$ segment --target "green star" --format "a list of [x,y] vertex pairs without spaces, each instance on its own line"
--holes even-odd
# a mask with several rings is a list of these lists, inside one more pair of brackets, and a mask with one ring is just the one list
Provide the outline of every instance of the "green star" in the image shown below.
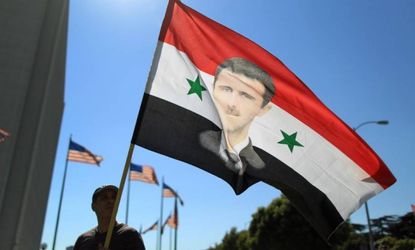
[[197,76],[197,78],[193,81],[189,79],[186,78],[186,79],[190,86],[190,88],[187,94],[188,95],[193,94],[197,94],[201,101],[202,99],[202,91],[206,91],[206,88],[201,85],[199,76]]
[[292,153],[294,148],[296,146],[303,147],[303,145],[301,144],[296,140],[297,132],[293,133],[294,134],[289,135],[283,131],[281,129],[282,136],[283,134],[284,139],[278,142],[280,144],[286,144],[289,148]]

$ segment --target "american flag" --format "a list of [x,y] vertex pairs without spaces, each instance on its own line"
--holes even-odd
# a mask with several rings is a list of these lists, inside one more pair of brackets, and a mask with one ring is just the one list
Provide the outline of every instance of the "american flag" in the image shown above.
[[5,141],[7,137],[11,136],[10,135],[8,132],[0,128],[0,143]]
[[101,156],[95,155],[88,150],[84,147],[70,140],[69,151],[68,156],[68,160],[82,163],[91,164],[95,164],[99,166],[100,162],[104,159]]
[[139,165],[131,163],[130,166],[130,180],[135,180],[158,185],[158,182],[156,174],[153,168],[153,167],[146,165]]
[[172,215],[170,213],[169,216],[168,216],[163,224],[163,229],[167,224],[168,226],[168,223]]
[[166,225],[173,229],[176,229],[177,227],[177,220],[175,214],[173,213],[168,216],[163,224],[162,229],[162,233],[163,235]]
[[175,229],[177,228],[178,223],[176,214],[173,214],[169,219],[167,222],[167,225],[172,228]]
[[177,195],[175,191],[169,186],[167,184],[163,183],[163,197],[177,197]]
[[176,204],[175,209],[172,215],[170,216],[169,217],[167,221],[167,225],[172,228],[175,229],[178,227],[178,217],[177,210],[177,206]]
[[168,225],[168,221],[170,220],[171,216],[171,214],[169,214],[169,215],[166,219],[162,226],[161,234],[162,233],[163,235],[166,225]]
[[144,234],[148,232],[148,231],[157,230],[158,220],[148,228],[141,233]]
[[166,198],[173,197],[177,197],[179,200],[182,206],[184,203],[181,198],[177,193],[177,192],[172,189],[171,187],[164,183],[163,184],[163,197],[168,197]]

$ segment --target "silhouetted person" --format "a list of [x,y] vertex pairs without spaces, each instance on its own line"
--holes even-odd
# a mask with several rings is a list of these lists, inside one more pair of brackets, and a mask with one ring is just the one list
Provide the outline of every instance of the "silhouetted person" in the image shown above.
[[[91,207],[96,214],[98,223],[98,226],[80,235],[75,243],[74,250],[104,250],[103,246],[105,241],[106,235],[110,221],[118,189],[116,186],[110,185],[106,185],[96,189],[93,195]],[[146,250],[140,234],[135,229],[124,224],[115,222],[115,223],[109,248],[111,250]]]

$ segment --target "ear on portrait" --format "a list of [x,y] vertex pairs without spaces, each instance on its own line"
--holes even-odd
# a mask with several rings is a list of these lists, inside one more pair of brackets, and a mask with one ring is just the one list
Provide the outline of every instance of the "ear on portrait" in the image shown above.
[[260,111],[259,111],[257,116],[261,116],[268,112],[271,108],[272,107],[272,103],[270,102],[267,103],[267,104],[260,109]]

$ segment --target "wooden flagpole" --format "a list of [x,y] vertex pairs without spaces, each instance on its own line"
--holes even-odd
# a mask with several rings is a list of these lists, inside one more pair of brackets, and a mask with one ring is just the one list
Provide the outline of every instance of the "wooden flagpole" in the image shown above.
[[[130,176],[126,177],[128,178],[127,196],[126,211],[126,215],[125,224],[129,225],[128,224],[129,208],[130,193],[130,189],[131,181]],[[131,171],[130,169],[129,172]]]
[[104,248],[109,248],[109,246],[115,222],[115,220],[119,205],[124,186],[126,177],[128,172],[131,161],[132,156],[134,149],[134,144],[130,144],[129,150],[127,156],[124,167],[122,176],[120,181],[120,185],[119,185],[117,194],[110,222],[108,228],[104,245]]

